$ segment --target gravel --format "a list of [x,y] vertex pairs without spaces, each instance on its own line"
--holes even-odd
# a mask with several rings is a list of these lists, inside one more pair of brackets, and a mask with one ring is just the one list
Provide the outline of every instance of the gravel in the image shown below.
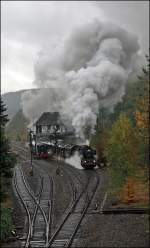
[[149,247],[149,236],[147,232],[146,231],[146,221],[148,221],[148,219],[146,219],[146,215],[128,214],[122,215],[88,215],[87,219],[83,221],[82,225],[83,229],[82,234],[83,239],[81,239],[77,242],[75,243],[75,247],[131,247]]

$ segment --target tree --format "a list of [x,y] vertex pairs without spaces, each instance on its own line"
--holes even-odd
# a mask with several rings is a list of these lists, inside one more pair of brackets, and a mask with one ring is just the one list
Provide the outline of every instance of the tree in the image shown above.
[[0,147],[0,151],[1,157],[0,162],[1,182],[0,198],[1,202],[6,198],[7,192],[7,187],[9,183],[9,178],[13,177],[12,176],[12,169],[15,163],[15,157],[10,151],[9,143],[8,140],[5,135],[5,126],[8,121],[8,117],[7,114],[3,113],[6,111],[6,108],[1,98],[0,105],[0,112],[1,130],[0,143],[1,143]]
[[149,59],[147,55],[147,60],[148,64],[142,70],[142,72],[140,76],[138,76],[141,91],[136,100],[136,106],[135,104],[136,109],[135,113],[136,125],[137,133],[139,137],[139,151],[141,159],[141,163],[145,165],[149,163],[149,69],[150,65],[149,64]]
[[136,126],[137,121],[139,125],[142,129],[145,125],[147,128],[148,120],[148,110],[149,104],[149,58],[146,54],[147,65],[146,65],[142,68],[142,72],[140,76],[139,76],[132,82],[133,81],[128,81],[126,85],[125,91],[125,95],[123,96],[122,101],[115,105],[113,113],[110,116],[110,118],[113,122],[117,120],[121,112],[125,112],[126,114],[130,119],[133,125]]
[[114,123],[110,132],[108,140],[106,146],[105,153],[108,163],[108,169],[110,173],[111,179],[111,184],[114,189],[120,189],[126,182],[127,178],[133,175],[138,159],[138,141],[134,128],[133,129],[130,119],[125,115],[127,114],[124,113],[120,114],[119,119]]
[[[143,91],[137,98],[136,109],[135,114],[136,120],[136,124],[139,129],[139,132],[140,130],[142,134],[144,132],[146,135],[147,133],[147,139],[148,137],[149,116],[149,64],[144,68],[142,70],[142,75],[138,76],[140,84],[142,85]],[[147,61],[149,62],[148,58],[147,56]]]

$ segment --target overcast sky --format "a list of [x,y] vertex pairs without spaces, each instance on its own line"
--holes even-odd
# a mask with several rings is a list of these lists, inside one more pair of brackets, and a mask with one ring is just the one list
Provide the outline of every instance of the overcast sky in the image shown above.
[[71,31],[75,27],[86,23],[95,18],[97,18],[103,21],[107,20],[115,22],[129,31],[134,33],[138,36],[141,47],[141,51],[143,54],[148,53],[149,35],[148,31],[149,29],[149,1],[83,1],[85,2],[77,1],[31,1],[1,1],[1,22],[2,20],[1,29],[1,49],[2,53],[1,64],[2,68],[1,83],[1,87],[2,93],[24,89],[33,88],[34,74],[34,65],[37,60],[38,54],[45,46],[52,47]]

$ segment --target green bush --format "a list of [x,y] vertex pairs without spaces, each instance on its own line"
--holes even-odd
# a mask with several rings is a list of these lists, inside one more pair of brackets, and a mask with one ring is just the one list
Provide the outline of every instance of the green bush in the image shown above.
[[1,211],[1,221],[0,219],[1,225],[1,241],[5,240],[10,234],[11,232],[14,228],[13,222],[12,219],[12,210],[8,208],[1,208],[0,213]]

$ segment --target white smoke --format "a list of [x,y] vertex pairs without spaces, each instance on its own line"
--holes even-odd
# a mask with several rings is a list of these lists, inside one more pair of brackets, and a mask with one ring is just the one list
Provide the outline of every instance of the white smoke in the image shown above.
[[125,85],[127,80],[135,69],[139,51],[139,46],[137,37],[114,24],[110,23],[105,23],[95,20],[94,21],[74,30],[71,34],[60,42],[55,48],[43,51],[39,56],[39,58],[35,66],[35,83],[39,88],[45,88],[35,95],[27,94],[23,96],[23,108],[25,115],[31,119],[34,115],[38,117],[42,112],[51,111],[49,112],[59,111],[63,119],[69,123],[75,128],[77,136],[85,140],[85,131],[89,132],[89,136],[94,133],[99,107],[108,107],[111,111],[115,104],[120,101],[124,93]]
[[34,93],[30,90],[26,92],[22,95],[22,101],[23,111],[25,115],[32,123],[44,112],[54,112],[59,110],[61,113],[61,102],[64,100],[65,92],[63,88],[62,89],[52,88],[42,88],[37,91],[34,91]]
[[76,168],[79,169],[83,169],[83,167],[81,165],[81,159],[77,151],[74,155],[69,158],[66,158],[65,161],[66,163],[70,164]]

